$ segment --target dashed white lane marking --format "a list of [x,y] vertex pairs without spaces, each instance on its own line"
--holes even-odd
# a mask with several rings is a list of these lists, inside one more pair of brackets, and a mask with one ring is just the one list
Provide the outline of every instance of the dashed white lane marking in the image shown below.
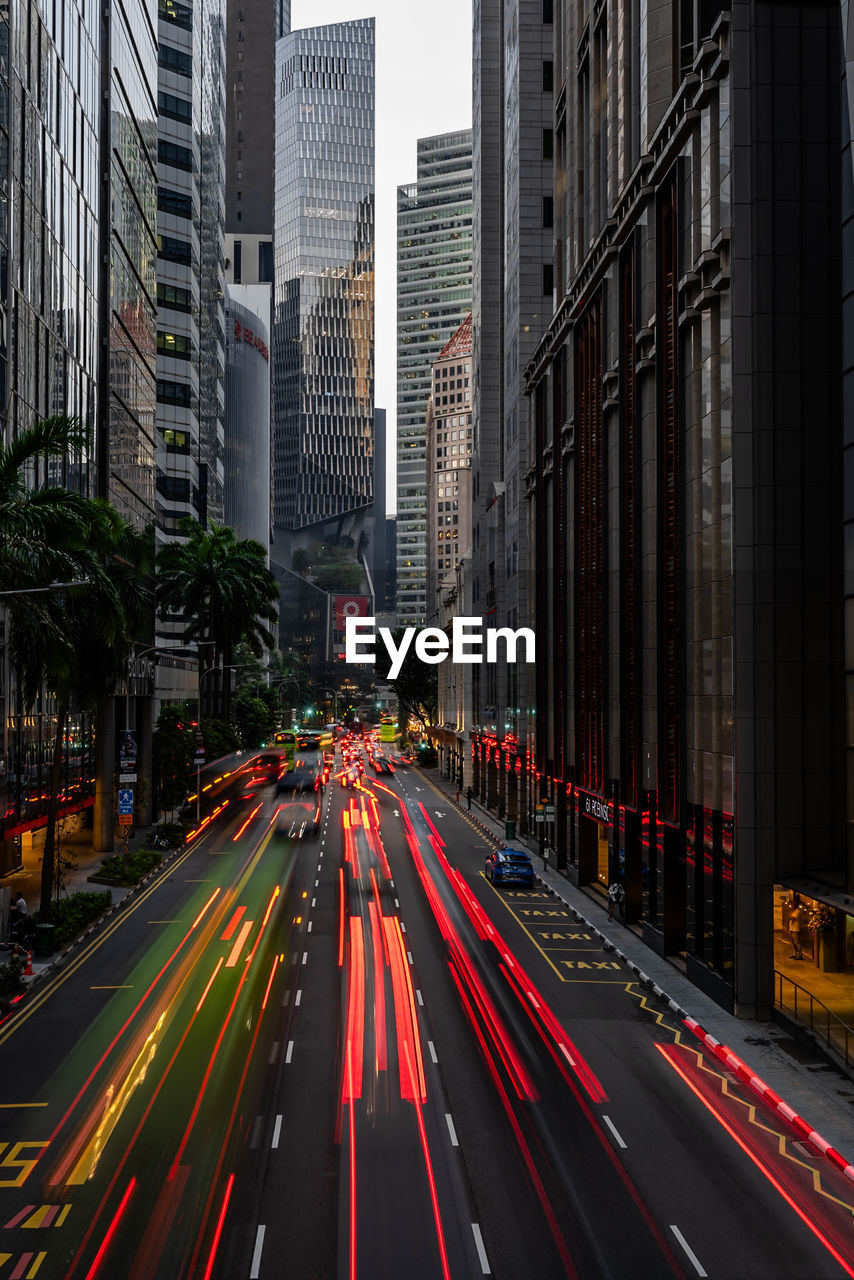
[[407,955],[409,964],[411,965],[414,963],[412,955],[410,951],[407,951]]
[[283,1115],[277,1114],[271,1145],[272,1149],[278,1149],[283,1120]]
[[301,989],[298,989],[296,993],[295,1000],[295,1006],[299,1006],[301,1003],[301,993],[302,995]]
[[315,887],[318,887],[319,885],[319,879],[316,879],[315,883]]
[[487,1257],[479,1224],[473,1223],[471,1224],[479,1259],[482,1269],[483,1275],[490,1275],[491,1273]]
[[399,901],[396,897],[395,899],[395,906],[398,910],[399,908]]
[[419,1005],[423,1006],[424,1004],[423,998],[420,989],[416,989],[416,995]]
[[428,1047],[433,1063],[435,1064],[439,1063],[434,1045],[432,1041],[428,1041]]
[[406,932],[406,928],[405,924],[401,921],[401,930],[404,934]]
[[445,1117],[449,1132],[451,1142],[454,1147],[459,1147],[459,1142],[456,1133],[452,1117],[450,1113],[446,1113]]
[[311,933],[312,929],[312,926],[313,922],[309,920],[307,924],[307,932]]
[[707,1273],[702,1266],[681,1232],[676,1225],[670,1224],[670,1228],[683,1248],[686,1254],[700,1277],[707,1277]]
[[260,1266],[266,1226],[259,1224],[257,1229],[256,1240],[251,1264],[250,1275],[250,1280],[258,1280],[260,1273]]
[[305,965],[307,963],[308,953],[306,950],[303,954],[302,961],[302,965]]
[[601,1117],[611,1131],[616,1141],[621,1148],[626,1149],[628,1144],[624,1141],[608,1115],[604,1115]]
[[316,904],[316,897],[312,897],[311,907],[314,908]]
[[287,1065],[291,1063],[293,1049],[294,1045],[294,1041],[292,1040],[288,1042],[285,1061]]
[[278,1040],[273,1043],[270,1054],[269,1061],[270,1065],[274,1064],[277,1058],[279,1049],[279,1042]]

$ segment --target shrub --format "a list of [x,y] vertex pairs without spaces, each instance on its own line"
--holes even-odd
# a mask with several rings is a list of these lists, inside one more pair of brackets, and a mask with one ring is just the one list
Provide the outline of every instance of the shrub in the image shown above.
[[161,860],[161,852],[143,849],[129,852],[126,872],[122,854],[115,854],[103,861],[97,874],[99,879],[123,885],[136,883],[151,871]]
[[[53,934],[53,942],[55,949],[60,949],[108,909],[112,901],[112,894],[108,890],[103,892],[78,892],[54,902],[52,912]],[[33,918],[35,924],[39,923],[39,916],[36,912]]]
[[7,963],[0,965],[0,996],[13,995],[22,990],[23,986],[22,977],[24,965],[22,957],[12,956]]

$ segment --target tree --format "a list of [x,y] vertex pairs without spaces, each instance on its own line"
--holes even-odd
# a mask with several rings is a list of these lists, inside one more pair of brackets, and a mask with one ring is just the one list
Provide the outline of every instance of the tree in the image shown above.
[[[58,415],[38,422],[35,426],[22,431],[10,445],[0,446],[0,590],[19,591],[45,586],[54,581],[72,581],[82,577],[83,567],[79,552],[85,553],[85,536],[89,512],[87,498],[62,486],[44,481],[51,459],[60,460],[84,451],[90,442],[90,431],[79,419]],[[22,595],[17,603],[25,608],[39,600]]]
[[244,748],[252,750],[271,740],[276,728],[276,714],[267,701],[247,686],[237,691],[234,701],[234,708],[236,724]]
[[[186,541],[166,544],[157,555],[157,599],[159,612],[181,615],[187,620],[182,639],[199,644],[200,681],[212,667],[233,665],[236,647],[242,640],[257,657],[274,644],[274,637],[268,625],[277,619],[278,585],[266,562],[266,553],[260,543],[253,540],[238,540],[233,529],[213,524],[208,532],[195,520],[185,517],[178,526]],[[229,678],[223,685],[223,717],[230,720],[230,682]]]
[[[436,665],[424,663],[415,655],[414,646],[410,644],[396,680],[389,680],[388,675],[391,665],[391,659],[386,646],[377,646],[376,653],[375,678],[388,681],[390,687],[397,697],[402,720],[412,715],[419,720],[425,729],[435,723],[438,707],[438,673]],[[399,647],[406,628],[398,627],[393,632],[395,647]]]
[[183,802],[190,787],[194,738],[186,708],[167,706],[162,709],[158,717],[157,726],[152,738],[152,756],[159,794],[159,807],[168,811],[176,810]]
[[71,705],[93,708],[114,692],[118,680],[126,673],[127,658],[135,638],[146,628],[150,615],[152,594],[145,577],[152,565],[153,538],[150,531],[141,533],[133,529],[108,502],[81,498],[75,501],[75,535],[67,549],[82,582],[70,590],[52,590],[37,595],[10,597],[9,651],[19,677],[24,705],[31,708],[44,687],[53,694],[56,702],[54,744],[48,789],[47,821],[42,866],[40,919],[51,920],[58,806],[68,716]]

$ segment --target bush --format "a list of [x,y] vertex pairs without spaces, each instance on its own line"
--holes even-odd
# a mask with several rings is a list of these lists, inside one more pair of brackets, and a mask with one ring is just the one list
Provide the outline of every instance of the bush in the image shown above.
[[12,956],[7,963],[0,965],[0,996],[15,995],[23,989],[22,975],[24,966],[23,959],[17,956]]
[[[103,892],[78,892],[57,901],[53,905],[52,915],[54,948],[58,950],[84,930],[92,922],[111,906],[112,894],[108,890]],[[33,918],[36,925],[39,921],[39,916],[36,912]]]
[[124,885],[135,884],[161,862],[161,852],[149,850],[137,850],[129,853],[126,872],[122,854],[115,854],[103,861],[97,875],[99,880]]
[[183,843],[187,827],[178,822],[160,822],[155,829],[155,834],[166,838],[172,848],[176,848]]

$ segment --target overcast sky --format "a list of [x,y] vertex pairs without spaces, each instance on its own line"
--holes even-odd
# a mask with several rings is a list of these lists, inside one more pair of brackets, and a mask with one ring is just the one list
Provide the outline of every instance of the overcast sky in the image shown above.
[[416,139],[471,126],[471,0],[433,0],[425,5],[399,0],[292,0],[292,30],[374,16],[376,23],[376,406],[386,409],[391,425],[396,421],[396,187],[416,179]]

